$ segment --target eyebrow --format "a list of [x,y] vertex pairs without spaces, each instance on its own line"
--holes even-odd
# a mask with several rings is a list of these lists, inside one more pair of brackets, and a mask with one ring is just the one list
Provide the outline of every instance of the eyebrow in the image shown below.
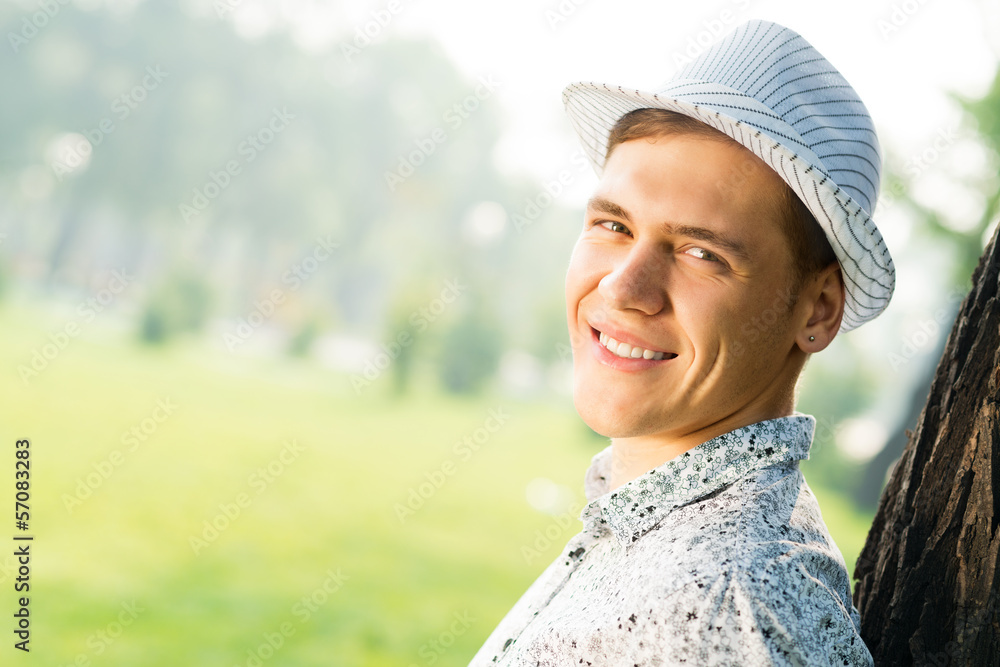
[[[665,234],[686,236],[709,243],[723,249],[745,261],[750,261],[750,255],[744,244],[731,238],[725,237],[712,230],[699,226],[662,222],[660,228]],[[621,218],[630,223],[634,222],[628,211],[616,203],[606,198],[599,196],[593,196],[587,202],[587,209]]]

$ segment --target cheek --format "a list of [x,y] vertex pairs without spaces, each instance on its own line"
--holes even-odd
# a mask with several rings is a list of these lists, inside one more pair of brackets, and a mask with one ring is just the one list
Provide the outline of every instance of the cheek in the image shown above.
[[746,295],[742,293],[734,293],[731,286],[701,284],[696,287],[690,286],[683,298],[674,298],[673,303],[678,321],[683,323],[685,333],[698,353],[706,359],[713,358],[722,351],[743,350],[748,343],[744,330],[754,308],[748,305]]
[[566,317],[572,344],[575,349],[578,343],[575,332],[578,321],[578,311],[581,300],[586,293],[584,287],[585,279],[584,263],[579,242],[577,243],[571,255],[565,279],[565,295]]
[[600,279],[598,272],[599,263],[592,248],[585,243],[578,241],[574,248],[570,258],[566,276],[565,285],[567,304],[571,307],[591,289]]
[[669,291],[678,316],[688,322],[694,331],[722,331],[732,327],[733,321],[742,317],[745,306],[745,298],[742,292],[735,289],[733,285],[707,279],[703,276],[682,275],[672,281]]
[[781,351],[783,336],[789,321],[789,314],[782,303],[774,301],[774,295],[763,294],[753,298],[749,297],[732,319],[732,339],[755,359],[763,359]]

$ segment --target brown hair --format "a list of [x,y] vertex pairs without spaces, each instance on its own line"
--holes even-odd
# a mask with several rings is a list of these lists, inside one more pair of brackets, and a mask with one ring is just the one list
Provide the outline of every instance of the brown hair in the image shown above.
[[[793,260],[794,280],[793,285],[796,296],[805,278],[817,273],[838,260],[829,242],[813,215],[791,188],[782,180],[782,188],[777,200],[772,202],[770,207],[779,214],[781,227],[789,243]],[[714,140],[730,142],[746,150],[744,146],[724,133],[687,115],[663,109],[643,108],[627,113],[619,119],[610,132],[605,160],[609,159],[612,152],[618,144],[635,139],[688,134]]]

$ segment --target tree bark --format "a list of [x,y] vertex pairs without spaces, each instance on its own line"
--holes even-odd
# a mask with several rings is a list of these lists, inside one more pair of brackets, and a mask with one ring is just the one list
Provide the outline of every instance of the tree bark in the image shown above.
[[1000,517],[1000,410],[997,403],[1000,384],[1000,252],[996,233],[973,274],[972,289],[963,302],[945,348],[920,419],[881,496],[875,518],[856,566],[854,600],[861,616],[861,634],[878,665],[1000,665],[1000,600],[997,571],[1000,537],[997,528]]

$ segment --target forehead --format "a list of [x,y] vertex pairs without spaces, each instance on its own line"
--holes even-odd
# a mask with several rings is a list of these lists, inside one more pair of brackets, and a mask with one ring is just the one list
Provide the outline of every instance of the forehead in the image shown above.
[[633,139],[617,145],[609,157],[594,195],[614,202],[637,215],[660,216],[670,214],[693,218],[676,222],[723,225],[734,231],[739,228],[779,231],[782,195],[786,186],[779,176],[754,154],[736,142],[686,134]]

